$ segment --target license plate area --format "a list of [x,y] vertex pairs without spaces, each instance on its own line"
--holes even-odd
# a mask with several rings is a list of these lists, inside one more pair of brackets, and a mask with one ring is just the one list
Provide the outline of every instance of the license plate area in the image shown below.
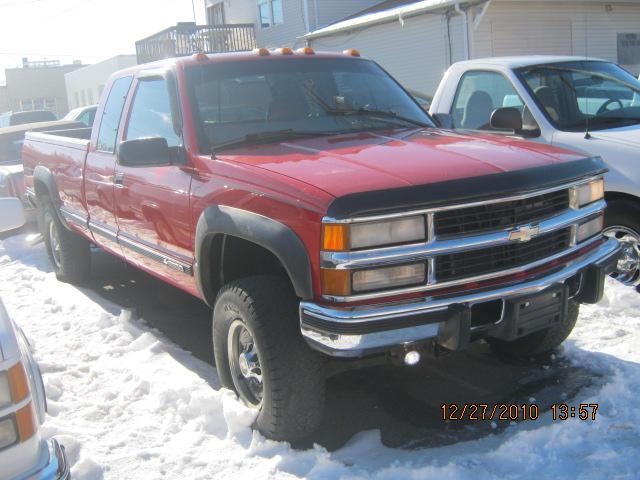
[[505,334],[507,340],[513,340],[561,323],[564,319],[568,312],[568,301],[567,288],[563,285],[550,288],[539,294],[512,299],[508,301],[506,306],[508,314]]

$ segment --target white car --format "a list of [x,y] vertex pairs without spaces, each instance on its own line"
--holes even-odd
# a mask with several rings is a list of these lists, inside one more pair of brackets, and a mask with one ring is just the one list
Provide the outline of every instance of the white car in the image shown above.
[[431,103],[430,112],[444,125],[459,129],[490,131],[501,134],[512,135],[603,158],[610,169],[606,176],[606,197],[608,204],[605,222],[606,233],[619,239],[623,245],[624,254],[614,276],[625,284],[640,286],[640,81],[618,65],[602,60],[580,57],[536,56],[515,57],[499,57],[464,61],[452,65],[445,74]]
[[[70,479],[69,468],[63,447],[54,439],[47,441],[42,438],[40,427],[44,420],[46,408],[46,399],[40,371],[32,356],[28,342],[22,331],[9,317],[0,299],[0,477],[4,480],[27,480]],[[8,231],[20,226],[25,222],[21,202],[15,198],[0,198],[0,231]]]

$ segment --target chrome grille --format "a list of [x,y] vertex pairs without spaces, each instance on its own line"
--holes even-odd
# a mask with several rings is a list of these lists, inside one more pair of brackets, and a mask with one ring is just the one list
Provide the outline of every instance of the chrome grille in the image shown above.
[[436,212],[434,216],[434,230],[437,238],[447,238],[471,235],[508,228],[530,223],[535,223],[553,216],[569,208],[569,189],[563,189],[527,198],[449,210]]
[[569,248],[571,241],[571,228],[566,228],[537,237],[527,243],[512,243],[474,250],[437,256],[435,260],[436,279],[443,282],[485,274],[489,272],[497,272],[524,265],[546,258]]

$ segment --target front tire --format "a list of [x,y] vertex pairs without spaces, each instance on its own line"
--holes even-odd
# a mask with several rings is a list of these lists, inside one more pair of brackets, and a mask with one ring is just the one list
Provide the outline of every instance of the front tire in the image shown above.
[[279,277],[257,276],[236,281],[224,286],[217,297],[213,318],[213,337],[215,360],[220,380],[224,387],[234,390],[245,404],[259,411],[255,426],[262,434],[271,439],[293,441],[306,437],[319,426],[324,408],[325,380],[324,361],[320,354],[312,350],[304,341],[300,333],[297,309],[297,300],[290,285]]
[[49,259],[58,280],[74,284],[81,284],[86,281],[90,274],[90,245],[88,241],[63,226],[50,202],[45,202],[41,207],[41,231]]
[[633,286],[640,286],[640,205],[635,202],[623,199],[613,199],[608,202],[607,210],[605,216],[605,227],[604,231],[605,235],[618,239],[622,248],[622,255],[618,262],[616,271],[610,275],[626,285]]
[[579,304],[570,299],[566,316],[559,324],[549,328],[535,332],[513,341],[507,341],[491,338],[487,340],[493,352],[500,356],[516,358],[524,358],[549,353],[560,345],[571,333],[577,321],[579,313]]

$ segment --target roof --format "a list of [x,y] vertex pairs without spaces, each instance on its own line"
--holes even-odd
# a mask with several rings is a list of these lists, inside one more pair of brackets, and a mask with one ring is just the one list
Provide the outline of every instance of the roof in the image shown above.
[[[428,11],[451,7],[458,3],[481,3],[479,2],[467,2],[459,0],[426,0],[414,1],[409,3],[398,0],[388,0],[380,4],[363,11],[365,13],[352,18],[346,19],[314,31],[302,36],[303,39],[311,39],[328,35],[342,31],[356,29],[375,24],[384,23],[400,18],[417,15]],[[388,7],[384,10],[385,5]]]
[[342,19],[341,21],[355,18],[366,14],[379,12],[384,11],[401,6],[416,3],[420,0],[385,0],[373,6],[367,8]]
[[488,65],[501,66],[509,68],[517,68],[535,65],[539,65],[575,61],[606,61],[597,58],[580,56],[539,55],[525,55],[521,56],[490,57],[461,61],[454,64],[462,66],[471,64],[475,66],[482,65]]

